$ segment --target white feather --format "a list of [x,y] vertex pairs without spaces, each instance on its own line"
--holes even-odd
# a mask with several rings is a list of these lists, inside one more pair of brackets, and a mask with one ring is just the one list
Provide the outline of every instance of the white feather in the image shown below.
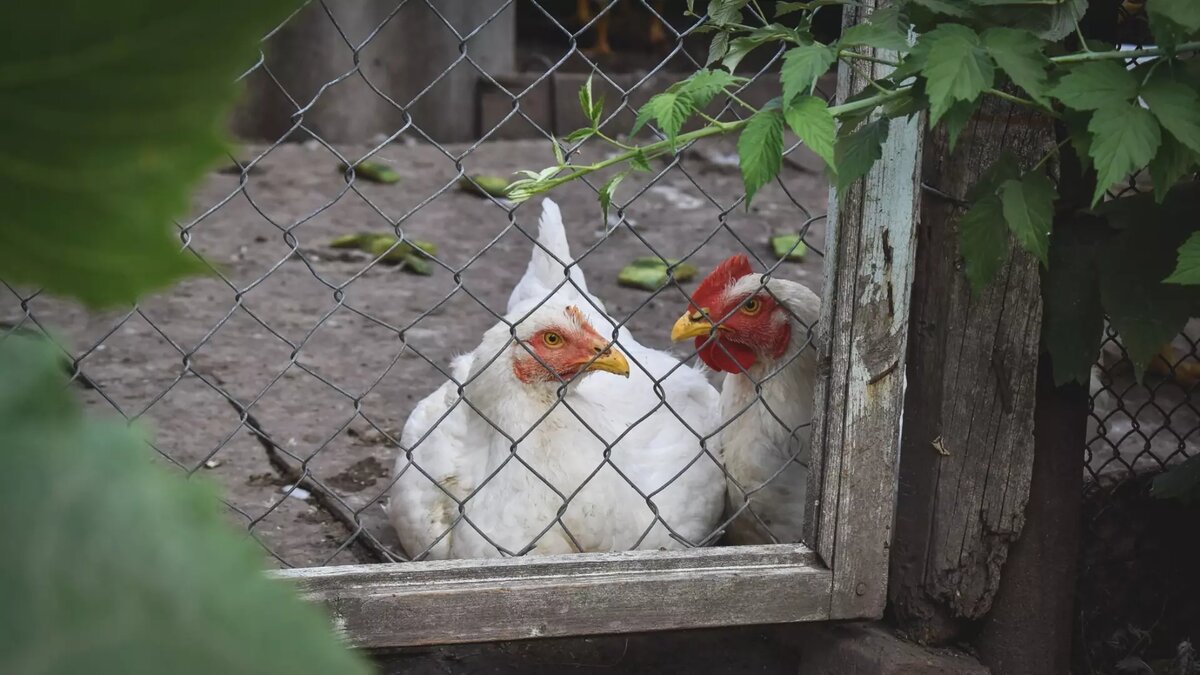
[[[670,354],[641,346],[624,327],[617,332],[617,347],[628,357],[632,372],[628,379],[607,373],[587,373],[568,386],[563,403],[556,405],[558,384],[521,384],[512,373],[511,358],[521,347],[511,343],[508,326],[503,321],[485,333],[479,348],[455,360],[451,375],[465,385],[463,401],[454,382],[448,382],[418,404],[405,426],[391,494],[389,516],[408,555],[435,558],[491,557],[523,553],[555,553],[684,547],[670,532],[694,544],[709,538],[721,514],[724,482],[715,441],[706,442],[712,456],[705,455],[697,437],[714,433],[720,397],[701,372],[682,364]],[[555,290],[572,260],[557,205],[545,199],[539,227],[539,241],[554,257],[535,245],[528,269],[511,295],[506,320],[517,323],[517,337],[525,338],[547,322],[560,321],[568,305],[575,305],[601,335],[612,335],[615,325],[588,290],[581,269],[570,267],[573,282]],[[660,380],[666,406],[655,393],[655,379]],[[605,443],[612,445],[606,462]]]
[[[773,278],[766,285],[769,292],[791,312],[792,329],[790,345],[781,358],[760,360],[746,372],[726,374],[721,393],[721,419],[731,421],[721,430],[720,438],[728,474],[726,518],[736,515],[727,529],[726,542],[736,544],[755,544],[799,541],[802,536],[807,494],[811,428],[817,355],[809,340],[820,313],[820,299],[802,284]],[[730,297],[743,297],[762,288],[762,276],[753,274],[741,278],[728,291]],[[760,397],[754,382],[762,382]]]

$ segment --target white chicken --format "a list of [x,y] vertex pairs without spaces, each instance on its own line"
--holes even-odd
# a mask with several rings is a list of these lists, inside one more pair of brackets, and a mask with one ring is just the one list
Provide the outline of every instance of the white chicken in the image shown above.
[[[666,353],[642,347],[622,326],[613,347],[598,329],[610,334],[614,325],[597,298],[588,294],[582,272],[572,261],[558,206],[545,199],[535,247],[527,271],[511,295],[505,320],[486,331],[478,348],[453,360],[452,378],[415,407],[404,428],[387,510],[405,551],[414,558],[442,559],[680,547],[709,543],[722,511],[723,476],[715,443],[699,441],[715,432],[719,395],[701,373]],[[662,401],[655,392],[654,380],[661,380]]]
[[808,462],[817,356],[809,338],[820,314],[820,297],[801,284],[772,277],[764,283],[762,275],[753,273],[746,255],[736,255],[721,263],[697,288],[692,297],[693,302],[672,328],[672,340],[694,338],[700,359],[711,368],[726,373],[721,393],[721,420],[727,424],[719,434],[727,472],[726,517],[731,519],[725,541],[734,544],[797,542],[802,536],[808,477]]

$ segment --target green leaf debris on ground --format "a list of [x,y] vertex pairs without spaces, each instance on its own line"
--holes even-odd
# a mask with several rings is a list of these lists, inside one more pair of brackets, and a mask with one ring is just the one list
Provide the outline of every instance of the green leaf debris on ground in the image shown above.
[[437,247],[432,242],[406,239],[401,241],[391,234],[375,233],[358,233],[336,237],[327,244],[332,248],[359,250],[378,258],[380,262],[389,265],[401,265],[403,270],[425,276],[432,274],[432,266],[429,262],[429,257],[437,255]]
[[628,265],[621,269],[618,275],[618,283],[623,286],[651,291],[657,290],[669,281],[668,267],[674,264],[673,275],[677,282],[686,282],[692,280],[698,273],[697,267],[689,263],[681,263],[674,259],[665,260],[653,256],[637,258]]

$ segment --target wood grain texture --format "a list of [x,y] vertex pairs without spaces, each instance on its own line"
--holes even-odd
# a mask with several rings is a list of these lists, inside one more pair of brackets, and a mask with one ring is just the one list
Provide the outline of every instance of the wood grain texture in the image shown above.
[[[814,427],[814,483],[810,485],[810,534],[819,554],[833,569],[832,618],[879,618],[886,601],[889,543],[894,511],[898,446],[903,396],[909,304],[914,258],[916,212],[923,122],[919,119],[892,121],[881,159],[864,179],[848,189],[839,201],[831,194],[823,315],[818,335],[822,373],[817,385],[818,419]],[[861,63],[858,69],[840,68],[836,99],[843,101],[866,86],[866,76],[884,76],[887,66]],[[844,7],[846,26],[864,19],[879,2],[872,1]],[[878,52],[884,59],[895,54]]]
[[832,575],[809,549],[798,544],[723,548],[531,557],[494,560],[461,560],[297,569],[275,572],[277,577],[295,582],[306,597],[324,604],[331,613],[336,630],[356,646],[374,648],[705,627],[821,620],[827,618]]
[[[1041,314],[1038,261],[1013,243],[1009,261],[983,293],[973,297],[962,269],[956,222],[963,208],[951,199],[928,192],[924,195],[918,237],[917,274],[913,292],[909,379],[902,444],[896,540],[891,573],[891,598],[903,630],[912,638],[925,643],[943,643],[960,635],[960,620],[982,617],[990,608],[1009,546],[1021,531],[1033,460],[1033,423]],[[959,199],[1004,150],[1013,152],[1027,169],[1053,144],[1052,128],[1018,106],[988,98],[951,153],[944,130],[931,134],[924,152],[924,182],[941,192]]]

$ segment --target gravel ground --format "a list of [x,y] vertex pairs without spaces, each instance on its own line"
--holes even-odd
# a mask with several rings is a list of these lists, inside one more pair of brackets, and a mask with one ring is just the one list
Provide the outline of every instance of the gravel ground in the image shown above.
[[[357,182],[348,190],[337,168],[339,161],[327,148],[311,143],[282,145],[269,152],[239,191],[240,174],[215,172],[196,194],[191,244],[227,277],[194,279],[144,301],[139,311],[92,314],[42,295],[31,300],[27,317],[18,293],[0,290],[0,321],[45,325],[82,358],[80,368],[99,388],[82,392],[91,409],[111,412],[113,407],[155,430],[155,447],[171,462],[221,486],[234,516],[285,565],[346,564],[365,560],[357,547],[343,547],[352,534],[315,500],[292,492],[218,388],[246,406],[265,431],[353,509],[369,531],[389,546],[395,541],[376,502],[386,492],[394,451],[379,430],[398,435],[413,405],[444,381],[439,371],[454,355],[473,349],[526,267],[531,245],[498,204],[455,189],[456,162],[434,146],[396,143],[377,154],[403,177],[396,186]],[[667,348],[669,328],[685,302],[674,288],[647,302],[648,293],[616,286],[617,270],[635,257],[651,254],[647,244],[666,257],[690,256],[702,273],[746,243],[751,253],[770,262],[767,238],[772,230],[796,230],[807,218],[797,204],[824,214],[828,187],[812,155],[794,151],[779,183],[763,188],[750,211],[734,204],[743,191],[731,141],[715,140],[695,149],[643,193],[648,176],[634,176],[622,183],[617,202],[634,199],[625,212],[635,228],[617,227],[606,236],[594,192],[584,184],[565,185],[552,196],[561,205],[576,256],[595,246],[581,262],[593,291],[647,344]],[[459,288],[452,272],[441,268],[423,278],[327,246],[335,236],[362,231],[389,232],[389,220],[400,221],[407,236],[436,242],[442,263],[461,271]],[[461,161],[467,172],[506,175],[518,169],[538,169],[553,161],[545,141],[483,143]],[[787,263],[781,274],[820,290],[822,258],[812,251],[803,263]],[[536,202],[515,210],[515,225],[536,232]],[[824,220],[817,220],[807,238],[814,251],[824,250]],[[339,147],[347,157],[360,158],[366,147]],[[294,256],[282,228],[288,229],[301,250]],[[241,157],[253,157],[265,148],[246,147]],[[402,346],[397,329],[405,329],[409,348]]]

